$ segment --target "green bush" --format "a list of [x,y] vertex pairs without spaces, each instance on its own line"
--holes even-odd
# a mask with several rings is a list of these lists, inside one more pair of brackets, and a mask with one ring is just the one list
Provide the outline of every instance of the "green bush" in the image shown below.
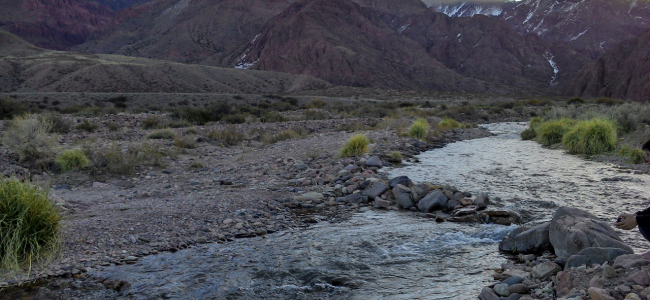
[[451,130],[456,128],[463,129],[465,128],[465,125],[461,123],[450,118],[445,118],[438,124],[438,128],[441,130]]
[[320,120],[329,119],[330,117],[328,113],[323,111],[313,109],[309,109],[305,111],[305,119],[308,120]]
[[76,129],[88,132],[93,132],[97,130],[98,126],[97,124],[91,123],[86,119],[84,119],[84,121],[80,124],[76,126]]
[[244,135],[232,128],[228,128],[224,130],[214,130],[207,132],[206,136],[216,142],[225,146],[232,146],[239,145],[244,139]]
[[190,135],[194,134],[194,135],[198,134],[198,130],[196,128],[192,127],[193,128],[188,128],[185,132],[186,135]]
[[577,105],[584,104],[585,102],[585,100],[583,98],[579,97],[575,97],[570,99],[567,101],[567,104],[572,105]]
[[169,140],[174,139],[176,135],[175,134],[171,129],[162,129],[164,130],[159,130],[151,133],[146,137],[149,139],[165,139]]
[[15,117],[10,123],[2,139],[4,145],[13,152],[19,155],[21,161],[26,161],[31,162],[40,159],[51,159],[54,155],[53,148],[56,141],[56,136],[50,134],[52,127],[51,122],[45,118],[33,114],[29,115]]
[[22,267],[44,258],[54,253],[59,245],[59,234],[61,218],[57,207],[48,198],[48,194],[39,188],[28,183],[10,179],[0,179],[0,269],[9,270],[18,270]]
[[109,130],[109,131],[114,132],[120,131],[121,127],[117,123],[112,121],[108,121],[106,124]]
[[89,159],[86,156],[81,150],[76,149],[74,150],[65,150],[56,158],[56,162],[62,170],[64,172],[75,170],[88,166],[90,163]]
[[562,139],[565,134],[572,129],[576,122],[570,119],[560,119],[558,120],[553,120],[541,123],[536,128],[536,134],[538,142],[545,146],[549,146],[563,142]]
[[423,139],[427,136],[429,129],[429,124],[426,119],[422,118],[420,118],[415,121],[410,127],[408,132],[411,137],[414,137],[419,139]]
[[327,107],[327,102],[321,99],[313,99],[309,102],[308,107],[311,108],[324,108],[326,105]]
[[63,118],[61,115],[52,113],[47,115],[47,120],[48,118],[52,125],[51,131],[52,133],[56,133],[65,134],[70,132],[72,128],[72,123],[69,121]]
[[149,116],[144,119],[143,119],[141,123],[141,127],[144,129],[153,129],[160,128],[162,123],[161,119],[159,117],[155,116]]
[[621,100],[610,98],[606,98],[602,97],[604,98],[598,98],[596,101],[597,104],[609,106],[619,105],[625,103]]
[[114,144],[98,151],[93,148],[86,147],[83,152],[91,159],[93,166],[99,168],[104,169],[110,173],[125,175],[131,175],[135,173],[135,169],[137,165],[150,166],[163,166],[162,159],[171,154],[163,151],[158,147],[144,142],[142,145],[132,145],[125,149]]
[[280,122],[284,122],[288,120],[288,119],[277,113],[267,112],[265,112],[260,119],[260,122],[265,123]]
[[537,135],[535,129],[532,127],[530,127],[525,130],[521,132],[520,137],[521,135],[522,140],[531,140],[535,139]]
[[276,143],[281,141],[299,137],[300,136],[296,131],[289,129],[276,134],[265,135],[262,139],[262,141],[266,144],[271,144]]
[[17,116],[23,115],[28,112],[28,107],[26,102],[13,100],[9,97],[0,98],[0,119],[11,119]]
[[173,121],[167,124],[168,127],[173,128],[183,128],[190,127],[193,125],[189,121],[182,119],[180,120]]
[[227,115],[221,119],[226,123],[231,124],[242,124],[246,122],[246,118],[250,115],[246,114],[233,114],[231,115]]
[[397,151],[392,151],[394,152],[391,152],[388,158],[388,161],[392,163],[401,163],[402,161],[402,157],[401,153]]
[[368,152],[368,148],[370,141],[365,135],[358,134],[351,137],[341,149],[340,154],[341,157],[346,157],[360,155]]
[[187,137],[174,137],[174,143],[178,148],[185,149],[193,149],[196,147],[196,143],[194,138],[190,136],[185,136]]
[[646,155],[644,151],[640,149],[636,148],[638,149],[633,149],[629,154],[630,161],[635,164],[641,164],[645,162]]
[[606,153],[615,149],[617,141],[617,131],[615,123],[609,120],[596,118],[598,119],[585,120],[578,122],[571,130],[564,135],[562,141],[563,147],[573,154],[585,154],[590,155]]

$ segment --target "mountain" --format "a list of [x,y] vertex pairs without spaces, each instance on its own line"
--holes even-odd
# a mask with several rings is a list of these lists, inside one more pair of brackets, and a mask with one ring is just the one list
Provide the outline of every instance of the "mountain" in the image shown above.
[[577,96],[608,97],[648,102],[650,98],[650,29],[640,35],[622,42],[583,69],[578,75],[573,86],[566,91],[566,95]]
[[117,93],[121,92],[146,93],[156,92],[163,93],[185,92],[196,93],[252,93],[261,94],[289,92],[330,87],[328,83],[309,76],[257,71],[242,70],[183,64],[172,62],[114,55],[81,54],[40,49],[3,30],[0,30],[0,93],[15,92],[106,92]]
[[97,2],[98,3],[106,7],[107,7],[116,12],[121,10],[127,8],[134,6],[138,4],[142,4],[147,3],[152,1],[150,0],[96,0]]
[[598,57],[621,41],[634,37],[650,27],[650,2],[634,0],[591,0],[587,1],[571,0],[564,1],[552,0],[526,0],[517,2],[458,2],[452,3],[435,1],[431,3],[432,7],[441,12],[454,17],[469,17],[477,14],[481,14],[500,18],[515,28],[516,31],[523,35],[534,33],[550,43],[559,41],[569,44],[573,49],[594,59]]

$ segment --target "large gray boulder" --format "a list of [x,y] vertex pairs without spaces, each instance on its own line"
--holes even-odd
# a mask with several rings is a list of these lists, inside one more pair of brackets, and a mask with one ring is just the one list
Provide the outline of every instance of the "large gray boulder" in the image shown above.
[[398,206],[403,208],[405,209],[409,209],[414,206],[414,202],[412,201],[411,196],[409,193],[403,193],[396,197],[396,202]]
[[374,200],[377,197],[382,194],[389,189],[388,185],[385,184],[381,182],[375,182],[369,187],[365,189],[362,193],[363,196],[368,196],[369,198]]
[[550,222],[535,226],[525,231],[518,234],[515,238],[515,245],[518,253],[522,253],[526,254],[531,253],[536,254],[551,249],[551,245],[549,236]]
[[428,194],[431,190],[431,189],[428,185],[421,183],[417,184],[411,188],[413,201],[417,203],[418,202]]
[[399,184],[408,187],[411,185],[412,185],[412,181],[406,176],[399,176],[390,180],[389,185],[392,188],[396,187]]
[[555,213],[550,224],[549,234],[549,238],[557,256],[566,259],[573,255],[578,254],[581,250],[592,247],[596,247],[619,248],[628,251],[633,252],[632,248],[623,242],[618,235],[610,225],[588,212],[580,209],[568,207],[560,207]]
[[479,210],[487,208],[487,207],[490,203],[489,197],[485,194],[479,194],[473,201],[473,206],[474,204],[477,208]]
[[373,156],[366,162],[366,166],[370,167],[374,167],[381,168],[383,165],[383,163],[379,157],[375,156]]
[[446,196],[439,190],[435,190],[427,195],[418,202],[418,209],[423,212],[431,212],[435,210],[438,210],[446,206],[448,200]]
[[634,254],[623,249],[615,248],[606,248],[592,247],[590,248],[586,248],[582,250],[577,254],[569,257],[565,265],[565,270],[576,267],[583,266],[581,265],[589,266],[593,264],[603,264],[607,262],[613,263],[619,255]]
[[499,250],[502,251],[507,252],[516,253],[517,249],[516,247],[516,243],[515,239],[518,234],[524,231],[525,230],[521,227],[517,227],[517,228],[513,230],[500,242],[499,246]]

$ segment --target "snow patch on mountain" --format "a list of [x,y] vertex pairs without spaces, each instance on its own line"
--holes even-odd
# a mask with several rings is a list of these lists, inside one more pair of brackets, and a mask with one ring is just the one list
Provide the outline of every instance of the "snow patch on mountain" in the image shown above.
[[501,7],[497,5],[484,5],[466,2],[461,3],[452,5],[439,5],[433,8],[438,12],[443,13],[451,17],[471,17],[475,15],[484,15],[492,17],[497,17],[501,15],[503,11]]
[[555,81],[557,78],[557,74],[558,76],[559,69],[555,61],[554,60],[554,56],[550,53],[548,52],[544,54],[544,56],[547,60],[553,69],[553,73],[554,73],[550,80],[549,85],[554,86],[552,85],[556,85]]

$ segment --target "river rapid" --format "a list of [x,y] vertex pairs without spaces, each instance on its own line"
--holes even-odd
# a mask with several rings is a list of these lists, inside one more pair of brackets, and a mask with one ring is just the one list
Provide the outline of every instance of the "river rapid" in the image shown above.
[[[415,213],[372,209],[366,207],[347,221],[336,223],[322,222],[306,228],[222,244],[209,244],[176,252],[144,257],[135,265],[113,266],[94,271],[92,275],[127,281],[132,284],[130,291],[117,295],[118,299],[430,299],[475,299],[482,287],[490,283],[493,270],[506,261],[506,257],[498,253],[498,243],[515,226],[439,223]],[[525,128],[525,123],[500,123],[485,125],[495,135],[490,137],[453,143],[418,155],[419,162],[388,170],[389,176],[407,175],[415,182],[426,181],[438,184],[448,184],[475,194],[486,191],[494,201],[494,206],[517,211],[533,223],[549,220],[558,205],[574,206],[588,210],[607,221],[613,222],[619,212],[633,212],[650,205],[650,176],[632,174],[609,165],[565,154],[562,150],[547,149],[534,142],[521,140],[517,134]],[[622,237],[639,252],[649,247],[637,231],[622,233]],[[89,290],[86,299],[107,297],[106,291]]]

